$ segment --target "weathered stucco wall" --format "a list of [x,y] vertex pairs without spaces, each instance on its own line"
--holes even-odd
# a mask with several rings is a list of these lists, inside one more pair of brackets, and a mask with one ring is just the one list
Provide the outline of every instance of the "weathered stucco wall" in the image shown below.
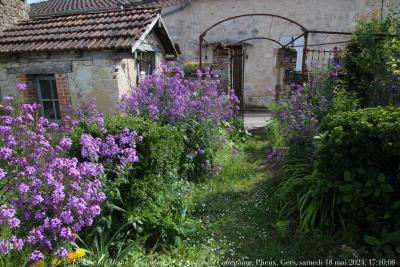
[[[370,0],[256,0],[193,0],[191,4],[179,11],[170,14],[166,13],[164,19],[172,39],[180,45],[182,52],[180,59],[182,63],[189,61],[198,60],[199,42],[198,44],[199,35],[210,26],[223,19],[233,16],[252,13],[267,13],[280,15],[296,21],[310,30],[345,31],[352,31],[357,24],[357,20],[375,10],[379,10],[382,1]],[[248,58],[245,62],[244,89],[244,101],[247,106],[265,107],[273,98],[270,89],[274,89],[276,84],[276,72],[275,68],[279,45],[261,40],[247,42],[251,45],[247,47]],[[279,40],[298,35],[302,32],[297,26],[276,18],[258,17],[252,17],[233,20],[218,26],[209,32],[206,38],[208,42],[231,41],[238,41],[252,37],[269,37]],[[310,35],[309,43],[315,43],[348,40],[349,36]],[[207,52],[207,62],[213,62],[212,51],[209,46],[207,51],[203,50],[204,54]],[[391,4],[400,5],[400,0],[385,0],[386,6]],[[332,49],[336,45],[325,47],[320,47],[315,49]],[[389,8],[385,7],[385,13]]]
[[[101,53],[67,54],[53,55],[49,57],[41,56],[28,56],[18,60],[0,58],[0,89],[1,95],[14,95],[18,73],[11,73],[10,69],[23,67],[27,70],[25,74],[35,75],[35,74],[65,74],[67,79],[71,98],[71,104],[76,105],[82,102],[86,102],[96,97],[97,105],[99,111],[109,114],[114,113],[118,111],[118,101],[120,97],[130,86],[135,86],[136,78],[135,61],[132,54],[126,53],[110,53],[105,52]],[[42,71],[34,72],[38,64],[55,66],[69,66],[69,70],[65,72],[49,68],[48,73]]]
[[28,18],[29,5],[25,1],[21,0],[0,0],[0,31],[12,25],[20,19],[24,19]]
[[[0,96],[10,95],[14,95],[17,81],[17,74],[27,74],[31,75],[40,74],[65,74],[68,82],[72,105],[77,105],[82,102],[87,102],[96,97],[97,106],[98,110],[106,114],[113,114],[118,112],[118,102],[121,96],[127,92],[130,88],[137,86],[137,67],[136,60],[133,53],[127,52],[105,52],[68,53],[45,55],[27,55],[20,57],[0,57]],[[158,38],[153,33],[144,41],[156,45],[159,49],[155,59],[156,68],[165,62],[165,51]],[[22,73],[17,70],[23,70]]]

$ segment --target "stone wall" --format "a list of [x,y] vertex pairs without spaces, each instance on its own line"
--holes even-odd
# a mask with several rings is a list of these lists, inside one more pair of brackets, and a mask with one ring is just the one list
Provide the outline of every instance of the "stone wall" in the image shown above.
[[[193,0],[190,5],[176,12],[166,13],[163,17],[172,39],[179,44],[182,51],[180,58],[181,63],[198,60],[199,44],[199,35],[210,26],[223,19],[234,16],[253,13],[267,13],[279,15],[289,18],[303,25],[310,30],[343,31],[353,31],[357,24],[357,20],[374,11],[380,11],[381,1],[373,0],[245,0]],[[277,83],[277,72],[276,65],[279,45],[263,40],[248,41],[247,52],[248,57],[245,61],[244,94],[245,106],[265,107],[273,98],[270,89],[275,90]],[[277,18],[263,17],[248,17],[229,21],[216,27],[207,34],[206,38],[208,42],[238,41],[252,37],[268,37],[279,40],[283,40],[301,34],[299,27]],[[309,43],[316,43],[348,40],[350,36],[332,36],[320,35],[310,35]],[[389,5],[400,5],[400,0],[385,0],[385,6],[384,10],[387,14]],[[207,52],[207,62],[213,63],[212,50],[209,45],[207,51],[204,46],[203,55]],[[326,46],[313,49],[320,49],[331,50],[334,46]]]
[[20,19],[26,19],[28,18],[29,6],[26,2],[25,0],[0,0],[0,31],[6,28],[11,26],[15,23]]
[[[23,82],[28,84],[28,90],[27,94],[24,98],[26,102],[38,101],[35,97],[36,90],[35,86],[32,82],[37,75],[51,74],[55,74],[57,89],[63,92],[59,94],[60,108],[63,114],[64,107],[70,104],[77,105],[82,102],[87,102],[96,97],[98,111],[112,115],[118,111],[118,101],[121,95],[126,92],[128,88],[136,85],[136,66],[133,54],[125,53],[95,52],[97,53],[85,53],[80,55],[72,53],[47,56],[27,56],[17,61],[11,59],[0,59],[0,88],[1,95],[15,95],[16,82]],[[37,68],[37,64],[43,65],[41,69]],[[71,66],[66,69],[65,66]],[[24,73],[18,73],[19,70]],[[8,61],[7,63],[1,61]]]
[[[97,106],[98,110],[106,114],[114,114],[118,112],[118,102],[121,96],[127,92],[130,88],[137,86],[137,71],[136,60],[131,52],[119,52],[105,51],[103,52],[75,52],[46,55],[29,55],[9,57],[0,57],[0,96],[10,95],[14,95],[17,81],[27,83],[29,89],[24,97],[27,102],[37,101],[35,84],[32,82],[37,75],[55,74],[57,90],[60,90],[59,96],[61,115],[65,115],[64,111],[69,104],[76,105],[82,102],[87,102],[96,97]],[[165,62],[165,51],[160,42],[158,45],[159,51],[156,55],[156,68]],[[159,41],[155,35],[152,34],[144,41],[154,43]]]

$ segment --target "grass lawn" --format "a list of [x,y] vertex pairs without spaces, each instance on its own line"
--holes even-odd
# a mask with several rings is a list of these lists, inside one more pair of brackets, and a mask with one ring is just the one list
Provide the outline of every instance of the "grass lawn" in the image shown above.
[[[155,254],[147,257],[157,260],[152,263],[169,264],[173,266],[235,266],[235,261],[248,262],[260,265],[264,261],[265,266],[271,266],[270,261],[274,261],[280,266],[280,261],[322,259],[334,257],[341,253],[340,244],[332,237],[316,234],[306,236],[298,232],[295,221],[280,216],[274,196],[274,190],[276,183],[262,162],[264,159],[267,142],[258,136],[254,136],[240,145],[240,155],[233,159],[230,150],[227,146],[219,152],[219,160],[225,165],[219,176],[201,184],[193,185],[190,200],[193,207],[192,216],[199,220],[199,229],[196,235],[187,239],[176,249],[165,254]],[[238,263],[236,262],[236,266],[243,266]]]

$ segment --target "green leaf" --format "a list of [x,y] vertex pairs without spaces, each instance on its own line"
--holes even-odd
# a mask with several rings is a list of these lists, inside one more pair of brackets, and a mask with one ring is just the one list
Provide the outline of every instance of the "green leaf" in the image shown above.
[[346,203],[351,203],[353,199],[352,195],[346,195],[342,197],[342,200]]
[[110,208],[113,210],[117,210],[125,213],[127,212],[123,209],[111,203],[109,203],[108,206]]
[[352,175],[351,174],[347,169],[344,173],[344,180],[347,182],[351,182],[352,180]]
[[340,186],[340,190],[345,193],[349,193],[352,192],[353,186],[351,184],[347,184],[343,186]]
[[384,174],[380,173],[379,174],[377,178],[378,181],[382,183],[385,182],[386,178]]
[[395,231],[397,232],[393,232],[389,234],[388,235],[384,241],[386,243],[393,243],[400,242],[400,231]]
[[366,235],[364,235],[364,241],[368,244],[372,246],[378,247],[382,245],[382,242],[378,239],[372,236]]

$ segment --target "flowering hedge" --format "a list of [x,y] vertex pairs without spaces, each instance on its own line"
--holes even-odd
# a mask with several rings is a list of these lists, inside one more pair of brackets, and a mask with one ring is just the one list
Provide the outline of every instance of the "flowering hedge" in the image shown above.
[[105,199],[105,195],[100,191],[101,185],[99,178],[103,173],[104,169],[101,164],[88,162],[78,162],[78,159],[67,155],[72,143],[71,139],[64,134],[65,128],[38,116],[37,112],[40,106],[36,104],[23,104],[21,113],[13,112],[13,108],[9,106],[1,106],[4,115],[0,116],[0,189],[1,193],[0,224],[2,229],[9,229],[9,239],[0,238],[0,253],[6,254],[12,251],[20,251],[24,248],[28,248],[32,252],[29,257],[29,261],[33,262],[44,259],[45,255],[54,251],[55,256],[63,257],[67,256],[67,251],[63,246],[76,239],[76,234],[81,231],[83,227],[92,225],[94,218],[100,214],[100,205]]

